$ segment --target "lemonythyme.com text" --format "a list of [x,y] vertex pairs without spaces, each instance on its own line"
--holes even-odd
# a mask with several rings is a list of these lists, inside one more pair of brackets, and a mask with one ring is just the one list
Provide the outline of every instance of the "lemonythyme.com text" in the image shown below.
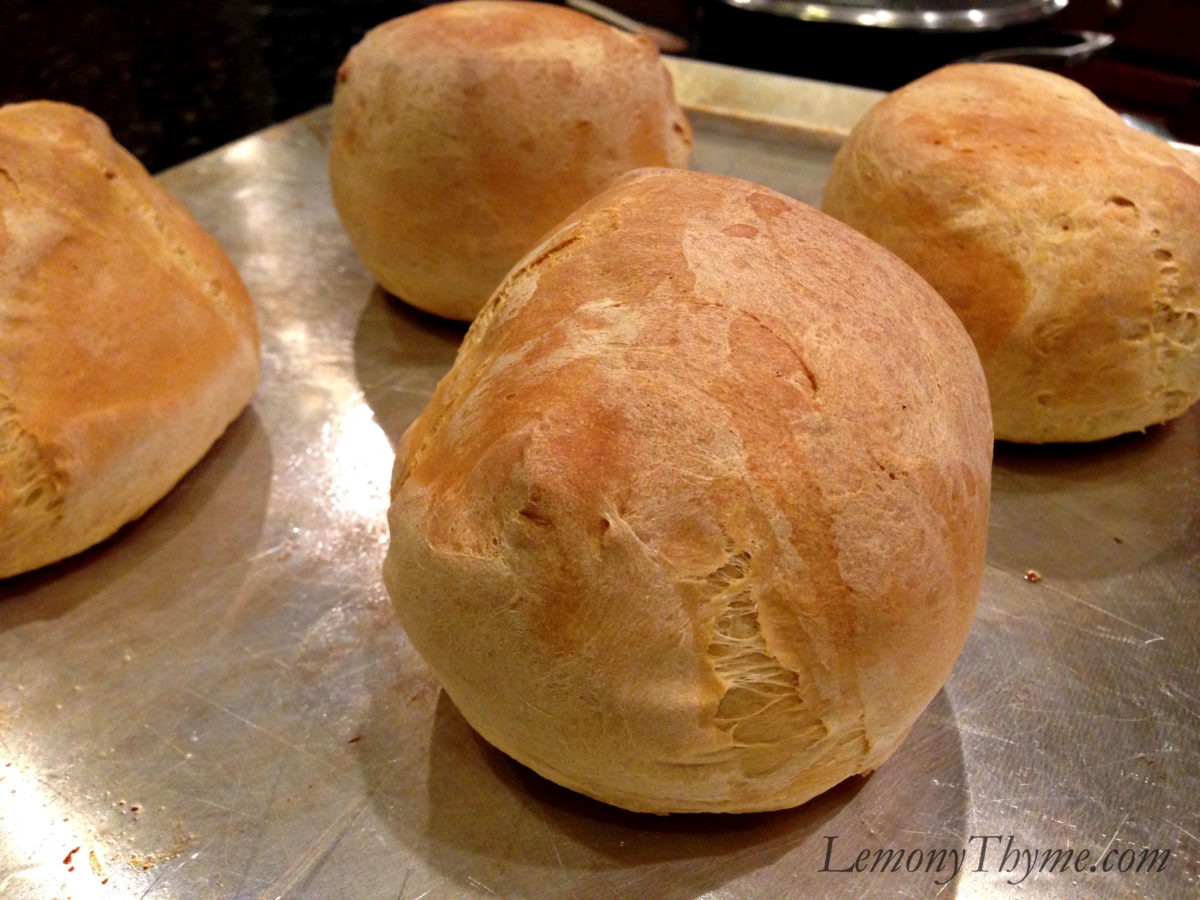
[[935,884],[943,885],[967,872],[997,873],[1009,876],[1006,882],[1016,886],[1032,876],[1072,873],[1160,873],[1167,867],[1171,854],[1170,850],[1150,848],[1139,849],[1110,847],[1098,852],[1085,848],[1037,848],[1020,845],[1014,835],[970,835],[964,847],[938,848],[906,847],[852,848],[844,845],[837,836],[826,835],[823,865],[817,871],[828,873],[870,873],[883,874],[924,872],[932,876]]

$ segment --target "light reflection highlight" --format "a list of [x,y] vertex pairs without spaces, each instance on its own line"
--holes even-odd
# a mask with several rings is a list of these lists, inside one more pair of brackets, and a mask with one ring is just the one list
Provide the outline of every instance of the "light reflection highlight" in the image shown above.
[[340,421],[323,425],[323,443],[327,444],[330,463],[330,499],[338,510],[365,519],[377,519],[386,511],[390,496],[390,483],[394,454],[385,433],[375,420],[373,410],[366,402],[361,401],[347,409]]
[[252,137],[244,139],[228,146],[222,152],[223,160],[237,164],[254,163],[261,155],[261,138]]
[[16,896],[69,897],[79,900],[94,898],[112,898],[131,886],[127,873],[119,871],[120,861],[110,859],[111,852],[100,845],[94,828],[82,829],[56,808],[55,798],[41,779],[21,771],[13,762],[0,765],[0,897]]

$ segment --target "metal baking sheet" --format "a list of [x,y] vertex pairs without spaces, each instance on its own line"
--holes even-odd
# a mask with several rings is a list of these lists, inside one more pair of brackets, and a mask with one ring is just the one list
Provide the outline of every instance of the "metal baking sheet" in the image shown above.
[[[383,295],[356,259],[331,208],[325,165],[330,116],[323,108],[180,166],[161,177],[230,253],[257,301],[263,329],[264,378],[252,406],[168,497],[106,544],[57,566],[0,583],[0,898],[444,898],[739,898],[908,896],[1193,897],[1200,894],[1200,408],[1165,427],[1088,447],[997,448],[988,564],[978,616],[957,668],[895,757],[870,777],[852,779],[799,809],[762,815],[653,817],[613,810],[542,781],[474,736],[394,622],[380,579],[392,445],[450,365],[465,328],[418,313]],[[838,138],[874,97],[861,91],[678,61],[671,63],[696,129],[695,167],[746,177],[816,203]]]

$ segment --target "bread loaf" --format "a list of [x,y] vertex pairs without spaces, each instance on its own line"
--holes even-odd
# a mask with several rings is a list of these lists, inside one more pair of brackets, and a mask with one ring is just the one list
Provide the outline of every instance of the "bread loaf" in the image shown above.
[[887,96],[861,120],[835,158],[823,201],[823,209],[893,250],[923,275],[956,310],[976,344],[989,382],[997,438],[1021,442],[1091,441],[1141,429],[1179,416],[1200,396],[1200,158],[1128,125],[1085,88],[1056,74],[1008,64],[962,64],[941,69]]
[[992,440],[986,388],[977,357],[962,326],[932,289],[891,254],[816,210],[760,186],[718,175],[649,169],[629,174],[574,215],[519,263],[471,326],[452,369],[397,447],[385,579],[403,626],[465,718],[492,744],[559,784],[628,809],[657,812],[762,810],[799,804],[853,774],[870,771],[892,754],[950,672],[972,621],[983,572]]
[[647,165],[686,166],[691,150],[691,130],[674,97],[671,79],[650,39],[624,34],[581,13],[550,4],[496,0],[466,0],[432,6],[377,26],[349,53],[339,72],[334,96],[330,175],[336,210],[359,257],[386,290],[420,309],[450,318],[471,320],[508,271],[552,226],[626,170]]
[[34,102],[0,107],[0,578],[33,569],[76,553],[104,539],[157,501],[197,462],[250,399],[259,378],[258,335],[252,303],[231,262],[212,239],[89,112],[65,104]]

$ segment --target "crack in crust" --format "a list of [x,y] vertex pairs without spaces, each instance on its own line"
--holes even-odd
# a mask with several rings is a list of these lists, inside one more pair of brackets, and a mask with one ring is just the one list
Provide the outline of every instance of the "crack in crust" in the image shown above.
[[[162,210],[146,197],[145,189],[133,183],[127,175],[141,176],[140,165],[122,148],[116,148],[116,159],[107,159],[94,145],[64,141],[80,159],[85,160],[102,173],[122,207],[142,220],[150,231],[169,252],[159,259],[165,267],[169,264],[188,282],[201,288],[212,302],[214,308],[231,326],[240,327],[246,315],[208,261],[198,258],[188,246],[187,239],[175,224],[168,221]],[[165,200],[164,206],[174,206],[178,203],[172,196]],[[125,163],[128,170],[124,173],[111,163]]]
[[550,238],[520,265],[520,269],[512,272],[482,308],[469,327],[457,352],[455,366],[439,387],[433,399],[417,421],[423,424],[423,431],[416,435],[418,441],[410,447],[402,467],[398,468],[393,493],[406,481],[417,468],[445,423],[449,420],[488,372],[493,358],[484,356],[464,372],[460,371],[460,361],[481,354],[479,348],[493,324],[506,309],[510,297],[522,287],[524,280],[533,275],[553,257],[561,253],[580,239],[575,228],[567,228]]
[[0,475],[0,546],[7,545],[14,537],[15,521],[36,519],[55,524],[62,519],[67,476],[54,462],[52,449],[46,446],[24,427],[10,398],[0,392],[0,459],[5,460],[4,470]]
[[782,741],[816,742],[828,734],[828,728],[802,696],[798,673],[782,665],[769,648],[760,626],[758,609],[747,580],[752,558],[748,550],[731,553],[726,562],[707,577],[719,607],[708,652],[715,673],[726,686],[717,708],[713,724],[730,734],[735,746],[772,748]]

